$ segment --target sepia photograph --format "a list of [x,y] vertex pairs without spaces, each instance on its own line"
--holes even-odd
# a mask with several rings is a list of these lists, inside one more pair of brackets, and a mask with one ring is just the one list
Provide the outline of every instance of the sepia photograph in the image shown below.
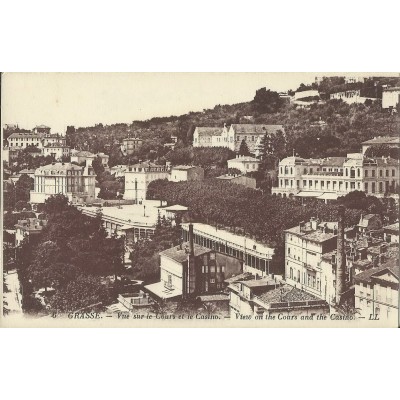
[[2,326],[169,327],[399,327],[399,247],[400,73],[304,73],[5,73],[1,75],[2,118]]

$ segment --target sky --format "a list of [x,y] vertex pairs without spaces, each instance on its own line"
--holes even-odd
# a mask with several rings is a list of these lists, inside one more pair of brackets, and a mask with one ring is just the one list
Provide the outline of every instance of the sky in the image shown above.
[[[31,129],[37,125],[44,124],[51,127],[53,132],[64,133],[68,124],[77,127],[92,126],[97,123],[109,124],[118,123],[130,123],[134,120],[144,120],[150,118],[184,114],[190,111],[201,111],[219,104],[233,104],[252,100],[256,90],[262,87],[276,91],[295,90],[301,83],[312,83],[316,76],[333,75],[329,73],[7,73],[2,75],[2,123],[19,124],[20,128]],[[347,73],[352,76],[361,75],[369,76],[369,73],[358,74]],[[342,75],[346,73],[336,73]]]

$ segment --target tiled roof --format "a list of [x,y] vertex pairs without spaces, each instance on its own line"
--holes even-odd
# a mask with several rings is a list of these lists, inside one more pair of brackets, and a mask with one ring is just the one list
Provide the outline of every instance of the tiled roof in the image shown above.
[[196,127],[196,131],[197,130],[199,136],[218,136],[222,134],[223,128],[219,127]]
[[285,285],[279,287],[275,289],[269,290],[264,293],[256,296],[261,300],[267,304],[286,302],[304,301],[321,300],[311,294],[306,292],[287,284],[283,284]]
[[253,278],[253,276],[251,273],[247,272],[225,279],[225,282],[229,284],[232,283],[236,282],[241,281],[249,280]]
[[35,173],[37,173],[41,171],[48,171],[52,170],[57,171],[76,170],[82,170],[83,167],[75,165],[76,164],[67,163],[63,163],[59,162],[61,163],[54,163],[39,167],[40,168],[36,169]]
[[80,151],[76,153],[75,152],[74,156],[79,157],[94,157],[96,156],[92,153],[88,151]]
[[8,137],[9,138],[42,138],[42,134],[41,133],[29,132],[15,132]]
[[[172,259],[177,262],[181,263],[185,262],[188,258],[189,242],[185,242],[187,243],[182,243],[182,247],[178,245],[160,252],[160,256],[165,256]],[[211,250],[196,244],[194,244],[194,253],[196,257],[211,252]]]
[[283,125],[274,125],[254,124],[232,124],[231,126],[237,135],[238,134],[242,133],[249,134],[257,134],[274,133],[278,131],[279,130],[283,131],[284,130]]

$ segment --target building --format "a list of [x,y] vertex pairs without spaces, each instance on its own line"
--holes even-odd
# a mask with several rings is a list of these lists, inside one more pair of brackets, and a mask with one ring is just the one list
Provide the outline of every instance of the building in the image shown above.
[[128,166],[126,165],[116,165],[112,167],[111,166],[110,171],[111,175],[113,175],[117,178],[124,177],[125,175],[125,173],[128,168]]
[[56,161],[61,161],[62,159],[70,156],[70,148],[65,145],[63,145],[59,143],[47,143],[42,149],[42,155],[45,156],[49,156],[53,157]]
[[71,162],[73,163],[82,164],[86,164],[87,166],[91,166],[94,159],[95,159],[96,155],[88,151],[79,151],[77,152],[72,152],[71,155]]
[[183,216],[187,215],[189,211],[188,207],[176,204],[177,205],[165,206],[166,207],[161,206],[159,207],[160,217],[161,218],[165,218],[171,222],[174,227],[177,219],[182,220]]
[[372,268],[361,273],[355,276],[355,307],[359,312],[361,317],[368,319],[377,319],[384,321],[393,322],[397,325],[398,321],[399,305],[399,261],[397,257],[378,267]]
[[226,174],[218,177],[216,178],[218,179],[230,182],[235,184],[239,184],[247,187],[252,189],[256,189],[257,183],[256,179],[249,176],[243,175],[230,174]]
[[161,165],[154,164],[150,162],[143,162],[128,167],[128,169],[125,173],[125,188],[124,199],[134,200],[138,203],[146,199],[147,188],[150,182],[160,179],[169,179],[169,167]]
[[330,157],[323,159],[305,159],[298,157],[287,157],[279,162],[278,187],[272,189],[272,193],[285,197],[293,196],[306,198],[311,197],[323,200],[334,200],[352,191],[358,190],[381,197],[387,194],[396,194],[398,189],[399,169],[399,161],[391,158],[378,158],[374,159],[366,158],[360,153],[348,154],[346,158],[342,157]]
[[193,147],[225,147],[234,150],[234,140],[233,136],[229,136],[226,126],[222,128],[218,127],[196,127],[193,136]]
[[39,125],[32,129],[32,131],[35,133],[42,134],[50,134],[50,132],[51,128],[47,126],[43,125]]
[[238,259],[222,254],[199,245],[195,244],[193,239],[192,224],[189,227],[189,236],[191,240],[163,251],[160,254],[160,282],[145,286],[145,289],[157,298],[166,299],[181,297],[184,299],[189,298],[195,298],[201,295],[222,292],[225,287],[225,280],[242,272],[242,264]]
[[96,154],[96,157],[100,158],[102,165],[105,169],[107,169],[109,168],[108,164],[109,160],[109,155],[101,152]]
[[[153,236],[159,215],[159,211],[162,206],[158,200],[147,201],[140,204],[136,204],[105,206],[100,208],[102,214],[101,216],[105,230],[109,236],[116,235],[125,237],[125,242],[128,247],[132,246],[139,239],[148,239]],[[82,206],[77,208],[85,215],[96,218],[98,209],[94,207],[86,207]]]
[[[194,242],[199,245],[236,258],[243,262],[243,272],[248,272],[258,276],[266,276],[275,269],[274,249],[252,239],[248,237],[233,233],[219,227],[200,223],[193,223]],[[189,237],[189,224],[181,223],[183,240],[187,241]]]
[[395,148],[400,149],[400,139],[398,135],[396,136],[382,136],[375,137],[362,143],[362,154],[366,154],[365,153],[369,147],[374,146],[379,146],[384,145],[386,146]]
[[385,225],[383,229],[384,233],[384,240],[389,243],[399,243],[399,232],[400,234],[399,222],[386,226]]
[[42,147],[42,139],[43,133],[38,133],[31,131],[33,132],[13,132],[7,139],[9,149],[20,149],[18,150],[24,149],[29,146],[33,146],[37,147],[41,149]]
[[45,147],[49,145],[54,145],[58,144],[60,146],[66,147],[66,137],[62,135],[57,133],[51,135],[49,131],[48,133],[42,133],[42,147]]
[[354,90],[348,90],[340,92],[330,94],[330,100],[341,100],[346,103],[350,105],[351,104],[364,104],[366,100],[371,100],[375,102],[376,98],[372,98],[364,97],[360,95],[360,89],[356,89]]
[[66,195],[72,203],[92,203],[95,199],[95,174],[92,167],[83,167],[68,163],[61,163],[59,162],[40,167],[35,170],[34,181],[34,189],[30,193],[30,202],[34,204],[40,203],[44,203],[46,199],[53,195],[60,194]]
[[238,153],[241,143],[244,140],[251,154],[255,154],[258,146],[259,148],[260,141],[264,138],[265,134],[270,136],[276,134],[279,130],[284,134],[284,129],[282,125],[249,124],[232,124],[228,132],[227,131],[227,136],[230,146],[228,147]]
[[251,172],[255,172],[258,171],[260,162],[257,158],[251,157],[249,156],[237,155],[236,158],[228,160],[227,163],[228,165],[228,169],[233,168],[237,169],[244,174]]
[[370,234],[374,231],[378,231],[381,230],[382,226],[382,221],[379,215],[375,214],[369,214],[365,215],[361,215],[360,220],[357,226],[356,225],[358,235],[365,235]]
[[320,97],[318,90],[311,89],[309,90],[299,91],[295,92],[294,96],[293,97],[294,102],[299,101],[308,102],[310,98],[312,101],[317,98],[318,100]]
[[30,169],[24,169],[20,171],[19,172],[20,177],[22,175],[26,175],[33,179],[34,179],[35,171],[36,170]]
[[228,287],[230,294],[230,316],[234,319],[238,315],[249,315],[264,320],[281,319],[285,319],[289,316],[294,320],[298,316],[310,316],[313,314],[329,314],[329,306],[327,302],[316,297],[311,294],[290,285],[281,280],[274,277],[267,277],[262,279],[239,281],[231,283]]
[[178,165],[180,166],[175,166],[171,168],[169,180],[173,182],[188,181],[200,181],[204,180],[204,169],[200,167],[196,166]]
[[35,218],[27,218],[29,219],[19,220],[15,227],[15,246],[20,247],[24,239],[28,237],[28,240],[36,240],[38,236],[42,231],[43,227],[47,225],[47,220],[42,220]]
[[392,88],[387,88],[383,89],[382,96],[382,108],[385,109],[396,108],[397,106],[400,102],[400,87],[390,87]]
[[323,255],[335,251],[336,253],[338,234],[338,223],[334,222],[322,222],[313,217],[309,222],[302,222],[298,225],[285,231],[285,278],[287,283],[293,286],[301,289],[319,298],[332,303],[335,298],[336,289],[332,269],[322,268],[322,263]]
[[121,146],[121,150],[124,155],[130,155],[134,154],[137,150],[139,150],[143,143],[143,140],[139,138],[135,137],[131,138],[129,137],[124,139]]

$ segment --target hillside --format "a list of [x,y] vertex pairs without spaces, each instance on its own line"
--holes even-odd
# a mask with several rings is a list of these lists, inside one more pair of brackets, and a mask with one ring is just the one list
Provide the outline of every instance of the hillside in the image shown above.
[[[201,112],[190,112],[181,116],[157,117],[144,121],[134,121],[130,124],[96,125],[92,127],[68,127],[67,138],[70,146],[95,152],[103,151],[110,154],[110,165],[128,162],[134,162],[140,159],[163,159],[169,150],[162,146],[170,141],[171,135],[176,135],[181,146],[190,146],[195,126],[221,126],[236,123],[250,123],[283,124],[287,136],[286,155],[292,154],[293,150],[302,157],[342,156],[349,152],[359,151],[361,142],[382,135],[397,135],[400,131],[400,117],[381,109],[379,98],[371,104],[357,104],[349,105],[339,100],[329,100],[312,105],[310,109],[302,109],[279,98],[276,93],[263,90],[258,90],[254,99],[248,102],[230,105],[217,105],[212,109],[206,109]],[[119,145],[126,136],[136,136],[143,139],[143,147],[129,160],[123,157],[119,150]],[[327,93],[361,85],[357,83],[345,84],[339,79],[328,78],[316,86]],[[385,78],[388,84],[395,84],[399,78]],[[367,82],[361,86],[367,91],[371,84]]]

